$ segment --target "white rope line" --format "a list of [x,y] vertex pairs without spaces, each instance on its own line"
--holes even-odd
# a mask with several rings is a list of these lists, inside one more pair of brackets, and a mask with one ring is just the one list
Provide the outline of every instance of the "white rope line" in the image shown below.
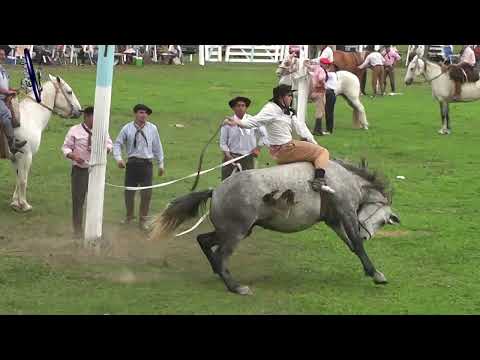
[[[113,187],[120,188],[128,190],[140,190],[157,188],[167,186],[186,179],[197,176],[197,172],[178,179],[154,185],[141,187],[133,187],[117,185],[111,184],[106,181],[106,185]],[[214,167],[200,172],[200,175],[207,173],[219,168],[230,164],[252,154],[249,153],[233,159],[232,159]]]
[[177,237],[181,236],[193,231],[194,230],[203,222],[208,215],[209,213],[209,211],[207,211],[197,222],[193,227],[181,233],[174,235]]

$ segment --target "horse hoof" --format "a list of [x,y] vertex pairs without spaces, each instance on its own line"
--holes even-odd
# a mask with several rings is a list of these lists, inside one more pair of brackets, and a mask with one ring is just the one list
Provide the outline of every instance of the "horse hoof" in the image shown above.
[[248,286],[240,286],[235,289],[235,292],[240,295],[253,295],[253,293]]
[[381,285],[387,284],[387,280],[383,273],[376,271],[373,277],[373,280],[375,284],[383,284]]

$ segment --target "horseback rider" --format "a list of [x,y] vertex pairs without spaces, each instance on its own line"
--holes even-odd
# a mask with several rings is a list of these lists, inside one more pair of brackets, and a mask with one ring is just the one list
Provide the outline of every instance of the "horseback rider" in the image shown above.
[[479,80],[479,75],[475,71],[475,54],[473,50],[470,45],[464,45],[461,56],[459,64],[449,66],[449,73],[450,77],[455,83],[455,89],[453,97],[455,101],[459,101],[461,94],[461,87],[463,83],[468,82],[474,82]]
[[[265,126],[271,156],[280,164],[305,161],[313,163],[315,170],[315,175],[314,180],[310,182],[313,190],[318,192],[323,191],[331,193],[335,193],[335,191],[327,185],[325,178],[325,169],[329,160],[329,151],[318,144],[304,122],[296,117],[295,111],[291,107],[293,96],[293,92],[291,86],[282,84],[273,89],[273,97],[262,109],[257,115],[242,120],[230,117],[225,119],[224,123],[232,126],[236,125],[243,128],[256,128],[261,126]],[[302,141],[292,139],[292,129],[302,138]]]
[[3,126],[3,129],[6,136],[10,152],[13,155],[21,149],[25,145],[27,141],[22,141],[20,142],[15,140],[14,130],[12,123],[12,114],[10,109],[7,104],[10,97],[16,96],[16,91],[9,88],[9,75],[5,68],[1,64],[5,61],[6,57],[5,51],[4,49],[0,49],[0,121]]

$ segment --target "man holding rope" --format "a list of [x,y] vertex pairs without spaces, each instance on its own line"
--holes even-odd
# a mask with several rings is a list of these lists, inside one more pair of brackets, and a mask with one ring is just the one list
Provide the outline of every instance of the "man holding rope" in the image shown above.
[[[71,180],[72,204],[72,215],[74,234],[74,238],[81,238],[82,234],[83,214],[83,207],[88,189],[89,173],[89,163],[91,156],[91,146],[92,132],[94,117],[94,108],[90,106],[84,109],[84,122],[70,128],[65,138],[62,148],[64,156],[72,161]],[[108,135],[107,142],[107,151],[109,154],[112,149],[112,141]]]
[[[242,170],[255,169],[255,158],[260,154],[260,147],[266,144],[266,137],[265,128],[261,127],[253,129],[242,129],[237,126],[224,125],[221,129],[220,142],[220,147],[224,155],[223,162],[239,157],[246,154],[250,155],[238,161]],[[250,117],[251,115],[247,114],[247,110],[250,105],[251,100],[245,97],[238,96],[229,101],[229,106],[234,112],[233,117],[240,120]],[[229,177],[237,166],[237,162],[223,167],[222,168],[222,181]]]
[[16,95],[16,91],[9,89],[9,75],[5,69],[1,64],[5,61],[6,57],[5,50],[0,47],[0,122],[3,126],[3,129],[6,136],[10,152],[13,155],[21,149],[28,141],[23,141],[19,142],[15,140],[14,130],[12,123],[12,114],[7,104],[8,98]]
[[[135,120],[125,125],[120,132],[113,146],[113,155],[120,169],[126,168],[125,179],[125,186],[129,187],[148,186],[152,186],[153,168],[152,160],[155,159],[158,165],[158,175],[163,177],[164,171],[164,156],[163,149],[157,127],[152,123],[148,121],[148,117],[153,112],[148,106],[141,104],[137,104],[134,108]],[[140,200],[139,223],[141,229],[147,230],[146,222],[148,215],[152,193],[152,189],[145,189],[140,192],[141,202]],[[132,190],[125,190],[126,219],[122,222],[126,224],[130,223],[134,217],[134,200],[136,191]],[[122,158],[122,147],[127,151],[128,160],[126,164]]]

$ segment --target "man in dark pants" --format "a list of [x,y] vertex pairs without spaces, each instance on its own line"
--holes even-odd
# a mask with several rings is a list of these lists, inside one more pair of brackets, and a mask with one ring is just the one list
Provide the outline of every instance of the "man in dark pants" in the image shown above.
[[[222,177],[222,181],[231,175],[237,166],[236,163],[240,164],[242,170],[255,169],[255,158],[260,154],[260,147],[264,145],[267,141],[264,127],[252,129],[242,129],[237,126],[224,125],[221,130],[220,141],[220,147],[223,153],[223,162],[231,160],[242,155],[251,154],[235,163],[222,167],[221,173]],[[248,107],[250,106],[251,100],[245,97],[238,96],[228,102],[230,107],[234,112],[233,117],[240,120],[245,119],[251,116],[247,112]]]
[[334,124],[334,110],[336,101],[336,97],[335,92],[337,85],[337,75],[334,71],[334,65],[330,60],[326,58],[322,58],[320,61],[320,66],[324,69],[326,74],[325,79],[325,108],[326,128],[326,132],[322,132],[322,118],[316,118],[315,130],[314,134],[319,135],[329,135],[333,134]]
[[[91,144],[92,130],[94,118],[93,115],[94,107],[88,107],[84,109],[84,123],[71,127],[66,135],[62,150],[66,158],[72,160],[71,180],[72,202],[72,215],[74,234],[76,238],[82,237],[83,213],[83,207],[88,188],[89,174],[89,163],[91,155]],[[107,142],[107,150],[109,153],[112,149],[112,141],[108,135]]]
[[[125,186],[133,187],[144,186],[151,186],[153,174],[153,159],[158,163],[158,176],[164,175],[164,156],[159,134],[156,125],[148,121],[148,116],[153,112],[150,108],[143,104],[139,104],[134,107],[135,120],[125,125],[120,132],[114,144],[113,151],[114,157],[120,169],[126,168],[125,181]],[[152,193],[152,189],[145,189],[140,191],[141,202],[140,200],[139,223],[141,229],[147,230],[146,222],[148,215]],[[125,194],[126,217],[123,223],[129,224],[134,219],[134,206],[135,190],[125,190]],[[128,159],[127,164],[123,161],[121,156],[122,146],[124,146],[127,153]]]

